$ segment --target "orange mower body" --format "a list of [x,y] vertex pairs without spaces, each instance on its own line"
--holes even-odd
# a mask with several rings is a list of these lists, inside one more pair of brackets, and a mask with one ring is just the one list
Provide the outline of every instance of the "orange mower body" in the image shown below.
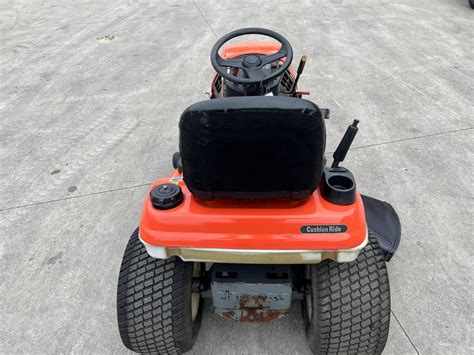
[[[138,353],[179,354],[189,351],[193,346],[201,325],[204,298],[210,299],[215,313],[230,320],[244,322],[273,322],[288,315],[295,301],[300,303],[309,347],[314,354],[381,354],[387,341],[390,321],[390,291],[386,264],[396,252],[400,241],[401,229],[397,213],[388,203],[360,194],[354,175],[342,165],[358,130],[358,119],[349,125],[333,155],[333,162],[329,166],[326,155],[326,122],[330,117],[330,111],[303,97],[310,94],[297,88],[308,57],[303,55],[296,70],[292,65],[293,51],[289,41],[277,32],[260,28],[246,28],[231,32],[220,38],[212,48],[210,59],[214,69],[208,100],[195,103],[184,110],[179,121],[179,151],[173,154],[171,174],[155,181],[146,194],[139,226],[131,236],[122,260],[117,292],[117,310],[119,331],[125,347]],[[262,35],[272,38],[275,42],[250,42],[227,44],[232,39],[248,35]]]

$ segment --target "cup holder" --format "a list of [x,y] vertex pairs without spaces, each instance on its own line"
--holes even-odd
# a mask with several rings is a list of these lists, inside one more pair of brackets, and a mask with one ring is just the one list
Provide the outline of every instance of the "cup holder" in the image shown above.
[[322,197],[332,203],[339,205],[349,205],[354,203],[356,196],[355,190],[356,185],[355,180],[351,172],[344,168],[325,168],[322,181]]
[[333,187],[333,188],[337,190],[344,191],[350,190],[352,189],[354,185],[354,181],[352,179],[345,175],[332,175],[328,180],[329,185]]

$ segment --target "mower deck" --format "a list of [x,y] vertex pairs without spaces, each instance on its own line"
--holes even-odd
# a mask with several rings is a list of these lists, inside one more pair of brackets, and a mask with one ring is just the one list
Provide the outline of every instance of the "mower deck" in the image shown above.
[[367,231],[364,208],[361,198],[358,194],[354,204],[347,206],[339,206],[326,201],[321,196],[318,188],[307,201],[292,201],[289,207],[287,201],[229,201],[219,200],[203,202],[196,199],[186,187],[179,172],[175,170],[166,178],[157,180],[152,187],[166,183],[174,183],[181,187],[184,197],[183,203],[172,210],[159,210],[153,207],[148,197],[145,201],[140,228],[140,237],[150,256],[160,259],[177,256],[186,261],[217,262],[231,263],[298,264],[318,263],[325,259],[330,259],[340,262],[348,262],[356,259],[359,252],[367,243]]

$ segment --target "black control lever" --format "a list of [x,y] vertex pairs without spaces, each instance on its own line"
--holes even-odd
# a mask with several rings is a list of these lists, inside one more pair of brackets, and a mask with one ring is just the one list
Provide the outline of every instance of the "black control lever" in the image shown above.
[[296,95],[296,92],[297,84],[301,75],[303,71],[307,60],[307,56],[305,55],[303,55],[301,59],[297,70],[297,74],[294,82],[292,87],[290,91],[292,97]]
[[353,125],[349,125],[342,139],[333,155],[334,160],[332,164],[331,168],[338,168],[340,163],[345,159],[346,155],[349,150],[352,143],[358,131],[357,126],[360,120],[354,120]]

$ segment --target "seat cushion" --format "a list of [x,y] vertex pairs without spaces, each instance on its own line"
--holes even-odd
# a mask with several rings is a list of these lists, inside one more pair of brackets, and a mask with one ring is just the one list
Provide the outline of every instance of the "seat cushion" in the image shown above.
[[233,97],[214,99],[197,103],[184,110],[180,120],[180,149],[184,179],[187,186],[198,198],[205,200],[220,198],[271,199],[276,198],[304,199],[308,197],[317,187],[322,174],[325,145],[325,127],[321,112],[315,104],[307,100],[288,97],[254,96],[256,97]]

